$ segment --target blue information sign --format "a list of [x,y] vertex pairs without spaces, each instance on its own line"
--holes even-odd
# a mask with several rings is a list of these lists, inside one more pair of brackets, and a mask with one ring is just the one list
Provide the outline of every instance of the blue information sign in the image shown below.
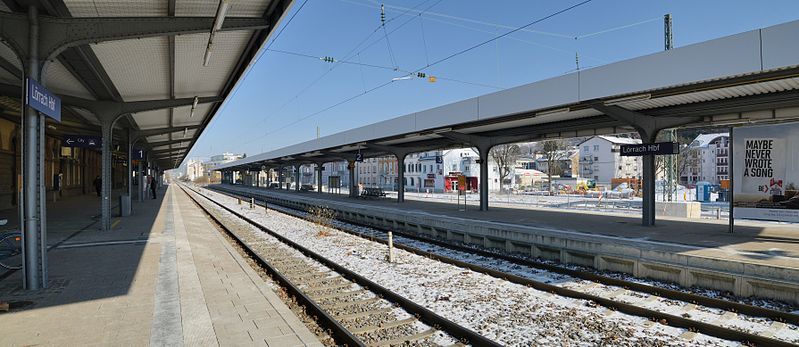
[[26,80],[26,104],[59,122],[61,121],[61,99],[51,92],[46,89],[35,80],[28,78]]
[[133,147],[132,152],[132,160],[143,160],[145,151],[144,150],[139,148]]
[[62,138],[62,146],[69,147],[89,148],[100,149],[102,144],[102,138],[98,136],[82,135],[64,135]]

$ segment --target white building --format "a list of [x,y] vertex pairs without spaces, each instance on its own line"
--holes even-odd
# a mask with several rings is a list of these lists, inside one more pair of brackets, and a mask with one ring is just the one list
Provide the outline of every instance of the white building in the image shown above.
[[205,176],[205,173],[203,163],[199,160],[194,159],[190,159],[187,163],[186,168],[186,175],[190,181],[194,181],[196,179],[200,177]]
[[594,136],[579,144],[579,167],[580,177],[596,180],[597,184],[610,185],[613,178],[636,178],[642,176],[642,159],[638,156],[620,156],[620,146],[623,144],[640,144],[641,140],[632,138],[613,136],[602,135],[598,136]]
[[680,174],[681,181],[687,184],[692,185],[702,181],[714,184],[719,184],[721,180],[729,178],[728,168],[729,150],[729,133],[715,133],[713,134],[702,134],[697,136],[688,147],[684,154],[683,160],[685,161]]

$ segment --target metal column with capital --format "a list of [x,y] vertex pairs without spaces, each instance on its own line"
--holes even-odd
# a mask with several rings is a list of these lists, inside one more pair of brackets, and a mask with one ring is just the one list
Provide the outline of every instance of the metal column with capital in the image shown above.
[[318,163],[316,164],[317,178],[317,190],[318,194],[323,192],[322,186],[323,182],[323,172],[324,166],[323,168],[324,163]]
[[479,162],[480,172],[479,190],[480,202],[480,211],[488,211],[489,188],[488,179],[489,175],[488,162],[488,158],[490,150],[490,146],[489,148],[479,148],[478,152],[480,163]]
[[127,157],[126,164],[127,164],[126,168],[127,172],[127,194],[130,199],[132,199],[132,184],[133,180],[132,169],[133,140],[132,135],[132,131],[128,128],[127,137]]
[[[648,144],[655,143],[658,134],[661,130],[676,127],[681,125],[699,121],[702,118],[694,117],[685,117],[681,118],[673,117],[656,117],[642,113],[638,111],[633,111],[617,105],[607,105],[602,102],[597,102],[591,107],[610,117],[628,124],[637,130],[642,139],[643,143]],[[647,226],[654,226],[656,218],[655,183],[656,179],[655,160],[655,155],[647,155],[642,157],[643,165],[643,182],[642,225]]]
[[357,187],[357,181],[355,175],[356,172],[355,167],[355,162],[353,161],[348,161],[349,179],[349,197],[356,197],[358,196]]
[[301,165],[294,165],[295,175],[295,183],[294,181],[295,187],[295,191],[300,191],[301,168]]
[[[24,109],[23,130],[23,195],[21,212],[24,223],[23,234],[23,254],[24,288],[34,290],[46,287],[47,277],[46,231],[44,175],[44,132],[45,120],[36,110],[27,105]],[[26,68],[27,77],[41,82],[40,70],[43,64],[38,55],[39,41],[39,17],[37,8],[29,5],[28,12],[28,52]]]
[[480,159],[480,178],[479,182],[480,208],[481,211],[487,211],[489,206],[488,177],[488,159],[491,148],[498,145],[532,140],[536,138],[528,135],[488,137],[454,132],[444,132],[439,135],[457,142],[470,145],[476,148]]
[[143,158],[139,160],[138,167],[138,178],[139,182],[138,195],[138,200],[139,202],[143,202],[144,198],[145,184],[144,175],[145,168],[144,170],[144,158]]

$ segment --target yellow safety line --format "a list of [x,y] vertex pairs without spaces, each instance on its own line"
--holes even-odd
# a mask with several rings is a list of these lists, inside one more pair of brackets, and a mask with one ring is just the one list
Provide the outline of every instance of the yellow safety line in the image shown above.
[[122,220],[118,218],[119,219],[117,219],[112,223],[111,228],[112,229],[116,227],[119,223]]

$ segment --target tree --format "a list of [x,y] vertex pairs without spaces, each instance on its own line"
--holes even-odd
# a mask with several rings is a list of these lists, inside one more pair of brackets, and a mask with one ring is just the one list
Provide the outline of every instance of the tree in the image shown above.
[[[503,145],[497,145],[490,149],[490,155],[498,167],[501,186],[501,190],[504,190],[504,183],[506,179],[510,174],[514,168],[517,160],[521,153],[520,148],[517,144],[507,144]],[[487,178],[481,178],[482,179],[489,179]]]
[[565,141],[557,139],[558,140],[546,140],[541,143],[541,152],[543,153],[543,157],[547,163],[547,175],[549,183],[549,192],[553,193],[554,186],[552,183],[552,176],[559,175],[561,174],[563,169],[560,162],[561,161],[568,158],[567,150],[569,146]]

